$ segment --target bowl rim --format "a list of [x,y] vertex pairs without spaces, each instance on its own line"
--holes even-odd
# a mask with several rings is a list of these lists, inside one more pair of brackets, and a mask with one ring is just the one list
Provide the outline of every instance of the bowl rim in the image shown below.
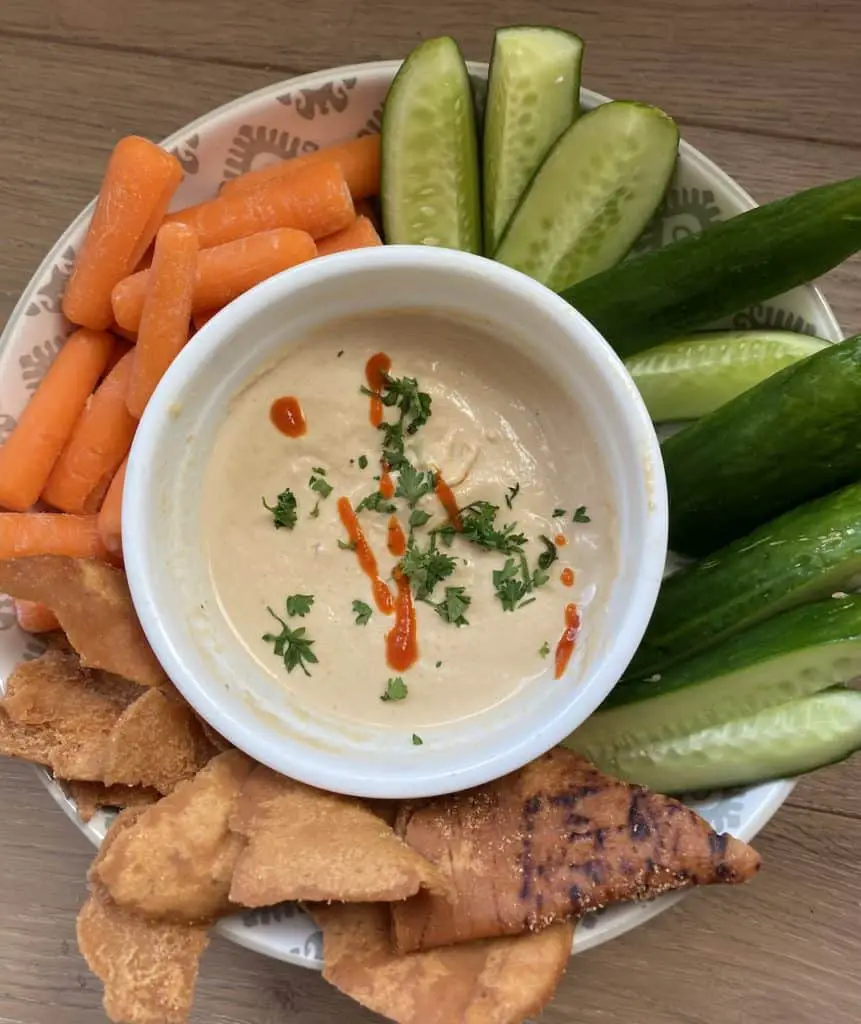
[[[209,321],[182,351],[160,382],[141,420],[129,458],[123,500],[126,572],[134,604],[150,646],[183,696],[214,729],[255,760],[306,784],[355,796],[400,799],[432,796],[480,785],[519,768],[563,740],[597,708],[618,681],[644,634],[658,593],[666,559],[668,502],[659,442],[644,403],[619,357],[590,322],[555,293],[515,270],[477,255],[427,246],[388,246],[337,254],[305,263],[258,284]],[[214,359],[232,361],[230,341],[242,330],[246,337],[237,358],[246,358],[254,343],[248,336],[248,323],[268,306],[285,305],[308,288],[336,288],[355,274],[384,276],[393,267],[427,275],[435,272],[479,275],[493,291],[505,291],[523,308],[554,322],[595,377],[604,379],[619,431],[617,443],[633,452],[627,469],[633,493],[644,497],[630,514],[640,535],[637,549],[616,552],[619,563],[608,588],[605,605],[617,594],[623,572],[629,578],[627,596],[598,653],[589,659],[577,686],[569,684],[558,702],[551,704],[526,735],[506,735],[470,760],[465,740],[431,760],[414,760],[395,773],[384,762],[387,744],[380,746],[381,756],[359,767],[348,749],[323,751],[270,728],[236,699],[226,699],[199,664],[195,671],[195,644],[173,614],[162,614],[165,583],[163,547],[154,541],[161,518],[158,508],[159,448],[176,408],[206,404],[197,381]]]

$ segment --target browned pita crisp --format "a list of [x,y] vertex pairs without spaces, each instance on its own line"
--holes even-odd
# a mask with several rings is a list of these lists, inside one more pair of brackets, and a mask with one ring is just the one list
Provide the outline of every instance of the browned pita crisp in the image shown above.
[[392,908],[395,946],[404,952],[531,930],[617,902],[651,898],[667,891],[703,884],[746,881],[757,872],[761,859],[750,846],[729,836],[716,834],[702,818],[676,800],[609,778],[575,753],[559,747],[514,774],[472,791],[438,799],[417,808],[403,807],[396,828],[409,844],[446,873],[457,891],[453,903],[426,892]]
[[[186,1024],[192,1005],[200,958],[208,943],[206,926],[152,922],[116,905],[98,880],[92,880],[91,892],[79,914],[77,922],[78,945],[91,970],[99,977],[104,986],[103,1004],[108,1017],[117,1024]],[[135,824],[142,811],[123,811],[107,835],[95,863],[94,869],[122,835]]]
[[76,655],[49,650],[39,658],[18,665],[8,680],[6,696],[0,702],[0,753],[46,764],[61,778],[79,780],[102,780],[108,736],[125,709],[140,691],[138,687],[105,674],[82,668]]
[[54,612],[70,642],[79,655],[84,666],[106,670],[143,686],[163,686],[168,679],[149,646],[134,610],[124,572],[99,561],[58,556],[38,556],[11,560],[0,560],[0,591],[16,598],[41,602]]
[[230,911],[228,896],[233,868],[244,840],[229,829],[228,823],[253,762],[238,751],[229,751],[217,756],[191,780],[181,783],[171,794],[140,813],[133,824],[122,833],[93,867],[93,877],[105,887],[116,904],[148,917],[175,922],[206,922]]
[[334,904],[310,907],[313,916],[324,932],[324,979],[361,1004],[400,1024],[522,1024],[525,1018],[540,1011],[552,997],[570,957],[573,924],[556,924],[537,934],[489,940],[403,956],[396,955],[391,949],[388,910],[385,904]]
[[423,885],[443,895],[448,890],[440,873],[403,843],[383,820],[357,800],[315,789],[276,774],[265,766],[257,766],[248,779],[230,824],[233,830],[248,840],[236,863],[230,891],[230,900],[247,907],[259,907],[290,900],[388,901],[402,899],[419,891]]
[[176,694],[169,690],[149,689],[124,711],[112,730],[106,754],[104,780],[109,785],[120,783],[154,788],[165,794],[170,793],[180,782],[193,777],[217,752],[207,738],[191,708]]
[[161,798],[161,794],[154,789],[135,786],[120,785],[106,786],[99,782],[65,780],[70,795],[74,801],[79,817],[85,822],[89,822],[98,810],[106,808],[141,808],[156,802]]

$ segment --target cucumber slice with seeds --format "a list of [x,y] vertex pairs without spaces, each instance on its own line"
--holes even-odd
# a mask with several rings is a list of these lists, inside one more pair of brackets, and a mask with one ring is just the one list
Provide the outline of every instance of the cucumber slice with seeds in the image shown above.
[[557,29],[537,27],[513,27],[496,30],[490,66],[483,139],[483,187],[485,252],[493,254],[508,222],[527,186],[552,146],[578,115],[583,42],[579,37]]
[[381,198],[385,241],[396,244],[427,244],[481,253],[481,234],[478,157],[473,92],[464,61],[456,42],[448,36],[425,41],[409,55],[394,78],[385,101],[382,122],[382,167]]
[[[664,793],[692,792],[748,785],[805,773],[845,759],[861,749],[861,693],[840,687],[806,697],[679,738],[618,749],[601,750],[593,759],[598,768],[610,774]],[[577,748],[570,738],[565,744]]]
[[609,102],[582,116],[562,135],[541,166],[512,217],[494,258],[536,279],[558,292],[616,264],[626,255],[661,202],[675,165],[680,134],[673,120],[655,107],[633,102]]

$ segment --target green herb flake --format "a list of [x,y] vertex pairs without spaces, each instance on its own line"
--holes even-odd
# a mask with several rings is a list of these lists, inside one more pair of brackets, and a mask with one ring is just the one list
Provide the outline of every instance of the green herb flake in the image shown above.
[[442,619],[447,622],[459,627],[469,625],[465,615],[471,603],[471,598],[462,586],[445,588],[445,596],[443,600],[437,603],[430,602]]
[[551,649],[549,642],[545,641],[542,645],[538,652],[541,658],[546,658],[549,654]]
[[544,551],[539,555],[537,563],[539,569],[546,572],[558,557],[558,553],[555,543],[544,535],[542,535],[538,538],[544,547]]
[[414,537],[410,537],[407,550],[398,565],[401,572],[408,578],[417,599],[422,600],[429,596],[437,584],[447,578],[454,572],[456,565],[454,558],[436,549],[435,538],[432,534],[428,547],[423,550],[416,544]]
[[303,617],[309,613],[314,601],[314,595],[295,594],[287,597],[286,602],[286,609],[288,616],[296,616]]
[[425,525],[432,518],[430,514],[423,510],[415,509],[411,513],[409,519],[409,525],[410,529],[420,528]]
[[[504,554],[514,554],[522,552],[526,539],[525,535],[517,530],[517,523],[509,523],[499,527],[495,523],[500,507],[489,502],[478,500],[460,510],[461,528],[459,534],[466,540],[488,550],[497,550]],[[443,543],[450,545],[457,531],[449,524],[436,531]]]
[[378,491],[374,491],[361,500],[356,507],[357,513],[365,509],[383,514],[392,514],[396,512],[397,508],[396,504],[386,498]]
[[401,676],[388,679],[384,693],[380,696],[380,700],[384,702],[400,701],[406,698],[408,694],[408,688]]
[[554,508],[552,515],[553,518],[563,518],[567,516],[567,510],[563,508]]
[[579,506],[575,511],[573,515],[572,521],[578,523],[587,523],[591,522],[591,518],[588,514],[586,506]]
[[519,482],[517,482],[508,488],[504,500],[509,510],[511,510],[514,499],[516,498],[520,491],[520,486]]
[[318,518],[320,514],[320,504],[318,500],[309,514],[309,518]]
[[400,468],[396,492],[396,496],[404,498],[407,502],[410,508],[414,508],[420,499],[432,491],[434,487],[434,475],[429,471],[417,471],[409,462],[404,462]]
[[439,668],[442,666],[443,662],[440,660],[435,663],[435,667],[438,668]]
[[352,609],[353,613],[356,617],[355,624],[361,626],[366,625],[372,616],[372,608],[366,603],[357,599],[352,601]]
[[311,676],[306,664],[316,664],[318,660],[316,655],[311,649],[314,642],[307,638],[305,626],[293,630],[268,606],[267,610],[282,627],[278,634],[267,633],[262,636],[263,641],[273,644],[275,655],[282,659],[288,673],[299,667],[306,676]]
[[363,470],[367,468],[368,464],[368,460],[366,455],[363,454],[358,457],[357,462],[359,468]]
[[423,739],[417,734],[413,733],[411,740],[413,746],[419,746],[423,745]]
[[339,548],[343,550],[350,551],[355,551],[357,546],[356,541],[344,541],[339,539],[337,543]]
[[321,475],[315,475],[322,472],[319,468],[314,468],[312,475],[309,480],[309,486],[311,490],[317,493],[324,499],[328,497],[333,491],[332,485]]
[[407,377],[396,378],[386,374],[384,378],[384,385],[381,397],[383,404],[388,407],[396,407],[400,413],[400,421],[405,427],[407,434],[412,435],[427,422],[431,414],[432,399],[430,395],[420,390],[416,379]]
[[324,476],[326,475],[326,470],[322,467],[312,467],[312,473]]
[[272,515],[275,529],[285,528],[291,530],[295,527],[297,520],[297,500],[291,489],[287,488],[277,495],[275,505],[269,505],[264,496],[261,500],[263,505]]
[[514,558],[507,558],[502,569],[492,571],[492,578],[494,589],[504,611],[514,611],[529,592],[529,582],[522,579],[522,568]]

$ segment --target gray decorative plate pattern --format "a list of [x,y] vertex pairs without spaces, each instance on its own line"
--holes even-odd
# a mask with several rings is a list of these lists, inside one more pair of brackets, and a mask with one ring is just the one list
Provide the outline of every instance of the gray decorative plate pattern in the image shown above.
[[[187,175],[172,204],[177,208],[212,196],[222,181],[261,166],[354,136],[380,131],[381,103],[399,62],[378,62],[334,69],[293,79],[242,97],[190,123],[163,143],[180,161]],[[89,206],[64,232],[33,277],[0,336],[0,443],[5,439],[69,331],[60,313],[60,297],[91,212]],[[658,247],[753,206],[753,200],[729,177],[693,148],[683,142],[678,169],[662,209],[637,245],[637,251]],[[311,921],[295,906],[289,904],[227,918],[217,926],[222,936],[268,956],[311,968],[321,968],[321,940]],[[727,793],[718,793],[692,802],[718,830],[726,830],[750,840],[774,814],[793,788],[791,782],[779,782]],[[815,288],[804,287],[771,302],[738,313],[727,322],[737,327],[780,326],[838,341],[840,330],[827,304]],[[586,918],[578,926],[575,948],[580,952],[607,941],[654,917],[681,897],[673,896],[645,904],[618,908]],[[17,629],[10,599],[0,596],[0,679],[5,679],[19,659],[38,655],[40,644]],[[68,793],[43,770],[39,773],[55,800],[95,846],[100,843],[111,820],[105,813],[83,824]],[[483,92],[487,65],[473,64],[470,68],[479,98]],[[603,101],[605,97],[583,90],[583,104],[589,108]]]

